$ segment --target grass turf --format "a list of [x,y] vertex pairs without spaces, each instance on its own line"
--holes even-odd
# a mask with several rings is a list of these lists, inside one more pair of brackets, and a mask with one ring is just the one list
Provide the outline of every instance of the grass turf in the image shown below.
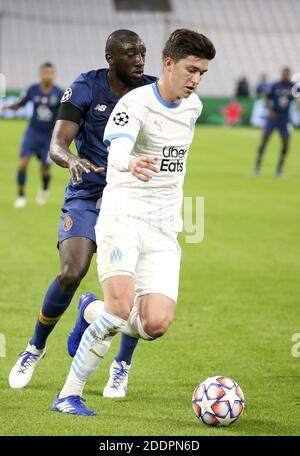
[[[82,283],[69,309],[49,338],[47,356],[40,364],[29,387],[23,390],[9,390],[7,379],[11,367],[31,335],[45,291],[59,270],[58,254],[56,248],[57,232],[64,187],[68,179],[68,171],[53,165],[53,180],[48,204],[43,207],[34,206],[34,198],[39,185],[37,160],[31,162],[28,179],[28,207],[19,211],[11,206],[15,197],[15,173],[19,140],[26,124],[21,121],[1,121],[1,181],[0,204],[1,208],[0,331],[6,338],[6,357],[0,358],[1,409],[0,418],[0,435],[219,435],[299,435],[300,423],[300,359],[292,356],[292,334],[300,332],[299,309],[300,281],[299,207],[300,149],[300,131],[294,133],[286,170],[286,178],[273,178],[279,147],[278,138],[274,135],[268,147],[261,177],[251,178],[255,150],[260,137],[258,129],[198,127],[190,154],[185,187],[186,196],[205,196],[205,238],[201,244],[186,244],[184,233],[180,236],[183,252],[180,293],[175,321],[167,334],[161,339],[150,343],[140,342],[135,353],[127,397],[123,400],[102,399],[101,392],[106,382],[109,366],[118,349],[118,336],[96,375],[89,382],[85,391],[88,406],[96,411],[99,416],[90,418],[66,416],[50,412],[50,405],[64,382],[70,366],[66,348],[66,339],[76,316],[76,303],[80,294],[87,290],[100,293],[94,261],[89,273]],[[245,394],[246,406],[243,417],[230,428],[209,428],[198,422],[191,409],[191,395],[196,384],[209,376],[220,374],[230,376],[240,384]]]

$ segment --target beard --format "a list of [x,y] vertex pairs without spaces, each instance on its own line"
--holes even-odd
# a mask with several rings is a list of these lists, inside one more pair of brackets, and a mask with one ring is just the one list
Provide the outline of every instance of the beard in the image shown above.
[[116,75],[121,82],[126,86],[131,88],[135,88],[139,86],[141,80],[133,77],[131,76],[125,71],[124,70],[121,65],[116,64],[115,69]]

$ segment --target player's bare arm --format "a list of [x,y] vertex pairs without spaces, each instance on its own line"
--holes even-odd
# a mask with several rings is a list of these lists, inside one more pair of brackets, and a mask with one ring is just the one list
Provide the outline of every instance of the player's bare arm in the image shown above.
[[58,165],[65,168],[68,168],[73,182],[75,183],[79,181],[83,173],[87,173],[94,172],[99,173],[104,171],[104,168],[97,167],[87,160],[85,159],[81,159],[73,154],[70,150],[70,145],[78,133],[79,125],[75,122],[64,120],[58,120],[55,125],[50,146],[50,158]]
[[15,103],[8,105],[6,105],[2,106],[1,110],[4,111],[8,110],[12,110],[17,111],[22,106],[20,102],[15,102]]
[[159,169],[156,165],[157,161],[157,157],[142,156],[132,159],[129,163],[128,168],[132,174],[134,176],[140,180],[146,182],[147,182],[152,179],[152,175],[146,170],[150,170],[156,173],[159,173]]

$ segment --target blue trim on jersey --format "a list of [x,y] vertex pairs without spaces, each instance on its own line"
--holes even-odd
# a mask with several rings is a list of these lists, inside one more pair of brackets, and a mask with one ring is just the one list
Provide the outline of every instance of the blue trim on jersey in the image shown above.
[[151,84],[153,91],[158,101],[164,106],[172,109],[177,108],[181,103],[181,99],[179,102],[175,103],[169,103],[167,102],[162,98],[160,94],[157,86],[157,82],[156,82],[152,84]]
[[103,140],[103,143],[107,146],[109,146],[111,142],[112,139],[114,139],[122,137],[130,139],[134,144],[136,141],[136,137],[135,139],[132,135],[125,133],[114,133],[116,134],[111,134],[106,136]]

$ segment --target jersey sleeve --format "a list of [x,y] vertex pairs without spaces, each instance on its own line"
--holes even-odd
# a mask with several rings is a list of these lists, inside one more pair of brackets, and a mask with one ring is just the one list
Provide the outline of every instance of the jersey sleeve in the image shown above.
[[17,101],[21,105],[19,106],[23,106],[25,105],[30,101],[32,100],[32,86],[31,86],[21,93],[21,94]]
[[108,147],[113,139],[122,137],[130,139],[134,144],[144,121],[146,108],[141,104],[136,95],[128,97],[126,95],[120,99],[113,110],[106,126],[103,139],[105,145]]
[[85,75],[80,75],[71,85],[71,86],[66,89],[61,99],[61,103],[68,103],[73,105],[81,111],[84,112],[88,110],[92,101],[92,91],[91,86],[88,80],[83,76]]

